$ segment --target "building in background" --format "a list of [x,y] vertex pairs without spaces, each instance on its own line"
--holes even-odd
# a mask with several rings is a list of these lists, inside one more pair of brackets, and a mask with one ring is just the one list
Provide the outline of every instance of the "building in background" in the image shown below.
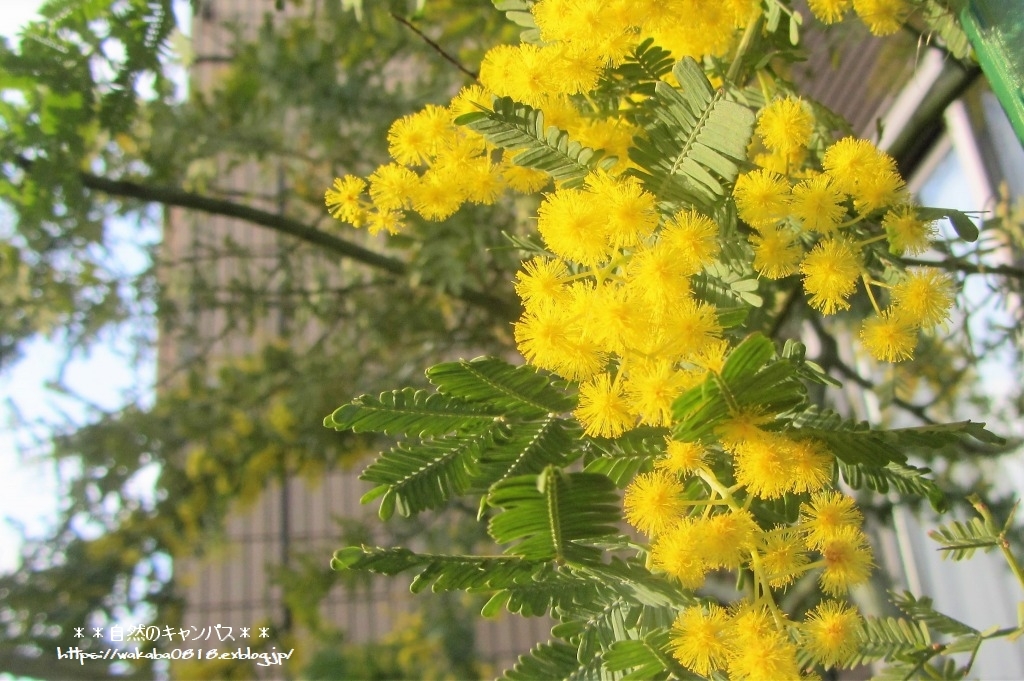
[[[854,133],[874,139],[896,156],[902,171],[926,203],[968,210],[991,209],[1003,181],[1012,196],[1024,196],[1021,149],[977,73],[966,70],[931,46],[917,49],[912,41],[870,39],[851,23],[831,32],[807,32],[808,62],[792,74],[805,93],[846,117]],[[276,630],[300,635],[274,578],[278,567],[291,565],[309,555],[329,556],[339,545],[339,518],[358,518],[374,511],[358,503],[366,488],[354,471],[329,471],[313,486],[298,478],[270,486],[252,507],[229,516],[223,542],[203,558],[175,564],[175,576],[186,598],[184,625],[250,627],[267,623]],[[1001,604],[999,582],[1002,572],[994,566],[985,580],[971,579],[976,566],[958,566],[960,578],[936,563],[920,528],[909,529],[913,519],[900,514],[893,529],[883,531],[878,561],[917,593],[945,594],[950,600],[937,599],[937,607],[971,622],[971,613],[951,597],[967,594],[970,601]],[[172,263],[200,256],[210,244],[229,238],[267,256],[265,260],[218,258],[212,276],[224,282],[240,277],[263,282],[271,291],[280,278],[276,255],[288,246],[283,238],[223,219],[176,209],[167,214],[163,258]],[[336,587],[325,602],[323,617],[344,630],[347,643],[378,641],[402,625],[411,603],[405,579],[372,579],[359,589]],[[214,86],[231,45],[231,26],[253,32],[267,13],[281,17],[272,0],[203,0],[194,18],[191,33],[195,60],[190,72],[190,86],[198,92]],[[254,353],[272,339],[307,344],[316,334],[316,328],[296,328],[284,309],[271,310],[252,334],[232,331],[221,313],[205,310],[196,321],[203,356],[226,360]],[[500,669],[538,642],[548,638],[551,621],[508,616],[494,620],[477,619],[475,632],[480,658]],[[219,168],[220,184],[236,189],[255,205],[261,201],[251,188],[276,186],[282,174],[273,165],[248,165]],[[1024,676],[1024,653],[998,650],[996,660],[984,659],[975,671],[986,678]],[[160,365],[164,372],[201,353],[173,336],[161,339]],[[848,392],[850,410],[875,419],[878,407],[859,390]],[[186,309],[190,289],[186,271],[168,273]],[[849,346],[839,348],[840,358],[851,367],[858,364]],[[264,210],[279,210],[272,196],[262,200]],[[338,267],[332,263],[309,262],[309,269]],[[970,188],[952,199],[949,187]]]
[[[359,504],[370,486],[358,479],[359,468],[326,471],[313,482],[299,476],[267,486],[256,502],[229,515],[222,537],[199,558],[175,561],[174,577],[185,600],[184,628],[232,627],[232,644],[265,645],[256,635],[258,626],[269,626],[280,651],[283,643],[308,644],[280,585],[282,568],[300,568],[312,561],[325,570],[333,552],[342,546],[347,519],[376,519],[376,506]],[[160,382],[173,386],[174,372],[200,357],[212,374],[220,364],[259,353],[267,344],[287,342],[295,349],[312,347],[323,330],[290,317],[287,305],[274,305],[250,328],[238,328],[225,310],[195,301],[214,283],[227,290],[238,280],[271,294],[283,286],[287,275],[308,282],[336,281],[362,276],[330,257],[319,257],[311,251],[294,256],[294,241],[243,221],[175,208],[166,214],[161,255],[164,280],[182,315],[188,318],[189,334],[165,334],[160,338],[158,364]],[[251,39],[264,21],[286,21],[289,15],[311,11],[312,3],[284,3],[282,8],[273,0],[200,0],[190,26],[193,61],[188,74],[190,90],[204,94],[217,86],[231,58],[236,34]],[[408,579],[373,578],[333,588],[321,607],[323,620],[342,631],[344,644],[367,644],[400,635],[417,603],[408,588]],[[548,637],[552,622],[546,618],[522,618],[508,615],[492,619],[475,618],[472,637],[478,661],[496,672],[513,664],[517,657]],[[239,164],[226,160],[210,172],[221,194],[242,196],[246,205],[284,214],[282,172],[275,162]],[[299,669],[253,669],[266,678],[293,677]],[[242,627],[251,628],[249,641],[238,638]],[[329,176],[310,180],[327,186]],[[326,213],[309,218],[312,224]],[[309,584],[311,591],[323,585]]]

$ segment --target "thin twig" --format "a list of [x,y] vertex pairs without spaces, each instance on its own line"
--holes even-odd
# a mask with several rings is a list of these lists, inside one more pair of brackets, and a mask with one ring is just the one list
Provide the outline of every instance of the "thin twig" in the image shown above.
[[961,272],[967,274],[991,274],[1024,280],[1024,269],[1006,265],[987,266],[982,264],[975,264],[954,259],[938,261],[923,260],[903,257],[899,259],[904,265],[930,267],[951,271]]
[[428,37],[421,31],[411,23],[403,17],[394,12],[390,12],[392,17],[415,33],[425,42],[437,52],[445,59],[466,75],[472,79],[477,81],[478,75],[474,72],[469,70],[434,41]]

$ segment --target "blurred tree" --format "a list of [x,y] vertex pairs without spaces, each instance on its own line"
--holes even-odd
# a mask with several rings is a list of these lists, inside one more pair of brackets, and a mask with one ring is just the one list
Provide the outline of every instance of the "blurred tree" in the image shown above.
[[[42,334],[60,343],[71,356],[119,334],[133,339],[131,362],[154,361],[158,334],[189,350],[162,360],[155,397],[142,390],[136,402],[55,435],[48,452],[65,476],[60,518],[51,535],[26,541],[21,570],[0,578],[0,669],[18,675],[55,678],[150,675],[147,661],[107,666],[54,660],[55,646],[103,651],[101,639],[74,639],[74,627],[112,623],[128,616],[173,625],[183,607],[170,576],[173,559],[203,553],[231,509],[254,500],[270,482],[299,473],[315,476],[364,452],[367,443],[323,429],[320,421],[345,395],[406,380],[438,353],[506,352],[510,345],[509,323],[519,311],[509,284],[517,261],[500,232],[521,232],[520,220],[509,205],[463,210],[455,223],[386,241],[341,231],[322,208],[325,179],[347,172],[368,173],[385,158],[387,125],[426,102],[447,99],[471,79],[452,62],[473,63],[506,29],[501,14],[473,12],[478,3],[465,0],[375,3],[355,13],[335,2],[268,2],[264,19],[253,32],[238,26],[223,55],[191,55],[171,0],[50,0],[13,45],[0,45],[0,196],[15,218],[0,234],[0,369],[14,364],[26,342]],[[152,241],[168,215],[185,208],[196,225],[214,215],[244,220],[245,229],[273,234],[278,246],[269,253],[213,230],[184,258]],[[322,556],[318,568],[301,565],[280,576],[297,622],[316,630],[316,599],[309,590],[311,573],[328,588],[336,581]],[[222,71],[213,86],[181,98],[179,90],[190,64],[213,59]],[[275,183],[238,190],[228,177],[247,163],[273,169]],[[246,357],[211,356],[217,341],[230,334],[258,337]],[[124,231],[136,227],[148,266],[126,275]],[[474,663],[449,645],[450,656],[434,656],[437,670],[467,673]],[[217,339],[198,328],[213,313],[223,322]],[[259,331],[274,314],[289,320],[269,336]],[[242,263],[229,279],[215,273],[215,263]],[[153,490],[139,488],[147,474],[156,479]],[[428,616],[421,627],[437,627],[441,619]],[[340,633],[323,627],[325,641]]]

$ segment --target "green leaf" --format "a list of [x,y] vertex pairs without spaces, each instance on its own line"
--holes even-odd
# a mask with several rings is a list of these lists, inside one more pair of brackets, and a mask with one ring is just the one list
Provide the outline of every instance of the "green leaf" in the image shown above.
[[597,667],[596,661],[581,662],[577,660],[576,648],[564,643],[555,641],[537,645],[529,654],[521,656],[513,669],[506,671],[502,678],[511,681],[537,681],[541,679],[548,681],[572,681],[587,677],[586,671]]
[[614,162],[614,158],[603,158],[604,153],[585,147],[569,138],[568,133],[553,126],[545,127],[543,113],[527,105],[518,103],[507,96],[494,100],[493,109],[464,114],[455,120],[456,124],[465,125],[483,136],[493,144],[507,150],[521,150],[512,160],[519,165],[544,171],[564,187],[581,186],[585,177],[595,169],[610,167]]
[[859,464],[848,464],[839,459],[838,466],[843,479],[852,489],[871,489],[883,494],[887,493],[890,489],[895,489],[903,495],[911,495],[927,498],[933,509],[940,513],[945,511],[948,506],[945,493],[928,476],[930,469],[917,467],[907,464],[891,462],[881,468]]
[[981,633],[972,627],[934,610],[932,598],[926,597],[916,598],[909,590],[901,593],[891,593],[893,604],[918,622],[923,622],[936,631],[955,637],[964,637],[969,636],[980,637]]
[[667,629],[659,629],[645,636],[643,640],[624,640],[614,643],[603,656],[604,665],[609,671],[616,672],[630,671],[622,680],[643,680],[664,678],[670,668],[669,634]]
[[411,591],[417,593],[429,587],[435,592],[458,590],[474,592],[504,589],[520,583],[532,583],[537,580],[541,571],[550,569],[549,564],[536,562],[508,556],[479,556],[432,554],[417,554],[405,548],[371,548],[365,547],[348,547],[335,552],[330,567],[335,570],[360,570],[391,576],[412,570],[418,571],[410,587]]
[[457,432],[473,432],[490,427],[502,412],[496,408],[473,405],[457,398],[410,388],[382,393],[377,397],[364,395],[339,408],[324,420],[324,426],[338,430],[351,430],[355,432],[379,432],[387,434],[406,434],[422,437],[436,436]]
[[758,332],[747,337],[729,353],[721,372],[722,378],[728,382],[754,375],[760,369],[775,355],[775,347],[771,340]]
[[361,473],[360,479],[387,486],[389,494],[393,496],[395,507],[402,516],[407,517],[426,509],[437,508],[454,496],[466,492],[473,478],[479,474],[478,462],[481,449],[491,441],[493,435],[489,430],[480,433],[429,440],[416,444],[400,443],[381,456]]
[[635,138],[629,157],[638,167],[630,172],[642,181],[647,189],[660,199],[676,203],[693,204],[709,209],[728,192],[726,186],[734,181],[739,172],[739,165],[745,162],[747,145],[752,135],[755,117],[750,109],[726,98],[725,92],[713,89],[699,65],[688,57],[676,64],[673,72],[679,84],[678,89],[660,81],[655,88],[657,120],[646,128],[646,136]]
[[565,473],[552,465],[538,475],[518,476],[504,480],[494,486],[487,499],[490,505],[503,509],[489,522],[489,533],[499,544],[517,543],[506,552],[533,560],[553,559],[559,562],[583,562],[599,560],[601,551],[584,542],[617,534],[617,523],[621,522],[621,511],[614,484],[606,476],[589,473]]
[[576,435],[579,429],[575,422],[554,418],[546,418],[538,421],[510,424],[506,430],[507,435],[497,438],[481,451],[479,461],[480,474],[472,480],[474,488],[485,490],[498,481],[515,476],[540,472],[549,464],[560,466],[568,465],[581,455],[582,444]]
[[[753,375],[748,372],[764,356],[765,345],[754,336],[730,372],[739,375],[732,380],[711,375],[703,383],[683,393],[673,404],[673,411],[677,424],[673,431],[673,438],[683,441],[696,441],[710,437],[717,426],[730,414],[732,409],[749,407],[761,409],[768,413],[783,413],[804,403],[806,399],[806,388],[798,378],[797,361],[785,358],[777,358],[763,365]],[[725,358],[728,364],[737,347]]]
[[436,365],[426,371],[427,378],[437,389],[439,393],[467,401],[486,403],[490,409],[505,416],[536,417],[569,411],[575,406],[574,400],[552,385],[550,378],[527,365],[517,367],[497,358],[481,357],[468,361],[464,360]]
[[931,646],[931,638],[924,622],[915,622],[900,618],[878,618],[868,617],[861,628],[861,642],[858,652],[844,662],[844,666],[852,667],[870,661],[881,659],[889,661],[898,657],[926,650]]
[[998,533],[992,531],[982,518],[976,517],[966,522],[952,521],[933,530],[928,533],[930,538],[942,545],[943,555],[957,561],[970,558],[978,548],[988,550],[999,547],[1002,540]]
[[962,239],[969,242],[973,242],[977,240],[979,236],[979,231],[977,227],[967,214],[961,211],[953,209],[928,207],[918,207],[917,212],[918,218],[924,220],[935,220],[945,217],[950,221],[958,235]]
[[615,439],[603,438],[590,438],[590,444],[600,454],[587,462],[584,469],[587,472],[602,474],[612,480],[617,487],[622,488],[639,472],[649,470],[651,462],[665,451],[665,440],[669,433],[668,429],[651,427],[638,427]]

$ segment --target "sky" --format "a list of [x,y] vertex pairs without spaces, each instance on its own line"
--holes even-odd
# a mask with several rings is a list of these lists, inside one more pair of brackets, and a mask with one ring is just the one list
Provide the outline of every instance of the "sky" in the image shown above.
[[[39,535],[45,530],[57,507],[59,484],[55,465],[38,460],[45,451],[36,443],[47,434],[44,428],[14,428],[15,413],[27,421],[81,423],[87,416],[87,409],[78,401],[47,390],[46,385],[55,378],[65,352],[57,343],[44,338],[29,344],[22,358],[13,366],[0,373],[0,482],[0,572],[8,572],[17,568],[20,542],[19,525],[30,535]],[[151,367],[131,367],[118,355],[116,338],[106,344],[95,347],[88,356],[78,356],[66,367],[63,378],[67,387],[105,409],[115,408],[124,403],[123,392],[150,384]],[[12,43],[20,26],[35,17],[42,0],[0,0],[0,34]],[[12,217],[0,207],[0,235],[12,229]]]

